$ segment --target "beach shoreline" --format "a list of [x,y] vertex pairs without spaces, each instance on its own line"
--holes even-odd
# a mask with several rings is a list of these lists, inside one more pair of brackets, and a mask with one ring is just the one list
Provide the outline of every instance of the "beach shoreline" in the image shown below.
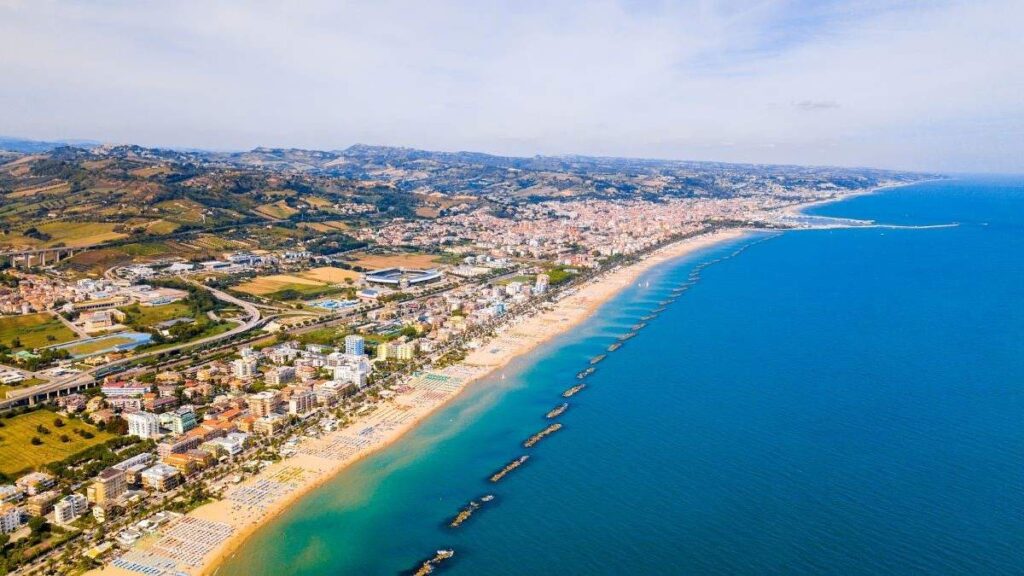
[[[753,231],[745,229],[732,229],[702,234],[682,240],[656,250],[640,261],[605,274],[598,279],[577,288],[573,293],[554,303],[552,308],[524,318],[500,334],[484,343],[468,354],[461,364],[473,369],[474,373],[461,383],[457,391],[437,404],[419,412],[403,425],[391,431],[386,439],[330,467],[287,497],[276,502],[271,511],[256,522],[240,527],[205,560],[201,569],[187,572],[201,576],[216,574],[220,567],[238,551],[249,537],[284,512],[294,503],[365,457],[389,447],[439,409],[447,405],[462,394],[473,384],[490,376],[516,359],[525,355],[584,321],[609,300],[631,284],[642,274],[660,264],[727,241],[738,239]],[[223,522],[226,517],[222,514],[202,514],[203,509],[225,501],[221,500],[192,511],[197,517]],[[533,335],[528,338],[509,338],[509,333]],[[300,459],[305,456],[295,456],[287,460]]]
[[897,182],[884,184],[856,192],[851,192],[835,197],[809,202],[795,204],[782,209],[782,213],[793,216],[807,215],[806,210],[815,207],[849,200],[863,196],[868,196],[880,193],[886,191],[916,185],[928,182],[940,181],[944,179],[927,179],[909,182]]

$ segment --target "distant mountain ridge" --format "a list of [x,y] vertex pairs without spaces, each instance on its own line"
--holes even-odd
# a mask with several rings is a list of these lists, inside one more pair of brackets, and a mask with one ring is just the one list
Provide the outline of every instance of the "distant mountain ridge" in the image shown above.
[[99,145],[99,142],[88,140],[73,140],[41,141],[14,137],[0,136],[0,150],[22,153],[37,153],[48,152],[60,147],[71,146],[87,148]]

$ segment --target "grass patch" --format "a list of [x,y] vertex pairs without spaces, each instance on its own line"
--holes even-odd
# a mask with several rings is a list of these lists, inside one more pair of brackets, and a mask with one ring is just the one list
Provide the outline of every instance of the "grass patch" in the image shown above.
[[162,305],[150,307],[144,307],[137,304],[119,309],[126,314],[126,322],[135,325],[142,327],[150,327],[161,322],[177,318],[194,316],[190,305],[180,301]]
[[68,352],[76,356],[82,356],[92,354],[104,350],[111,349],[117,346],[130,343],[134,341],[132,338],[126,337],[110,336],[112,337],[105,338],[76,345],[67,348]]
[[531,284],[535,282],[535,275],[517,275],[512,277],[500,280],[495,284],[502,285],[506,285],[513,282],[518,282],[526,284]]
[[158,211],[166,215],[167,218],[182,223],[199,223],[203,221],[204,206],[191,200],[185,199],[176,199],[161,202],[155,205]]
[[298,212],[298,210],[292,208],[283,201],[279,201],[271,204],[265,204],[258,207],[253,210],[262,215],[275,219],[285,219]]
[[[58,415],[50,410],[38,410],[9,418],[0,419],[5,424],[0,430],[0,472],[12,476],[61,460],[92,446],[100,444],[113,436],[79,420],[64,417],[65,426],[57,427],[54,422]],[[94,437],[89,440],[75,433],[74,429],[90,432]],[[40,433],[37,428],[40,424],[50,430],[49,434]],[[34,445],[30,442],[33,437],[39,437],[43,444]],[[69,442],[61,442],[61,435],[67,435]]]
[[126,237],[126,234],[112,231],[117,224],[113,223],[93,222],[50,222],[38,226],[39,230],[49,235],[52,239],[46,244],[62,243],[67,246],[72,247],[96,244]]
[[120,250],[126,254],[133,257],[149,257],[166,255],[173,251],[162,243],[156,242],[147,242],[145,243],[138,243],[128,244],[120,247]]
[[39,385],[46,381],[38,378],[29,378],[19,383],[8,385],[0,385],[0,399],[6,398],[7,392]]
[[295,290],[301,292],[307,289],[315,289],[323,287],[324,283],[319,281],[305,278],[295,275],[279,274],[275,275],[257,277],[249,281],[236,286],[235,290],[245,293],[258,296],[268,296],[273,293],[285,290]]
[[267,294],[266,293],[265,297],[280,301],[306,300],[310,300],[342,293],[347,289],[333,286],[323,286],[325,285],[313,286],[303,285],[293,288],[287,288]]
[[151,234],[160,235],[172,233],[180,227],[180,223],[173,222],[166,220],[157,220],[150,223],[146,226],[146,230]]
[[[57,319],[46,313],[0,317],[0,343],[12,348],[37,348],[72,341],[78,336]],[[15,346],[15,339],[19,340],[20,346]]]
[[307,279],[334,284],[344,283],[347,278],[354,280],[359,280],[360,273],[345,269],[327,266],[323,267],[314,268],[298,274],[300,276]]

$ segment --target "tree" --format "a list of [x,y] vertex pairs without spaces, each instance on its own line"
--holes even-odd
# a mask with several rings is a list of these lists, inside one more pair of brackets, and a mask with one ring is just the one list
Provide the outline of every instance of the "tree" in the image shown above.
[[45,518],[40,516],[34,516],[29,519],[28,524],[32,534],[38,535],[46,529],[47,525]]
[[35,446],[41,445],[42,443],[41,439],[37,436],[33,436],[31,440],[31,444]]

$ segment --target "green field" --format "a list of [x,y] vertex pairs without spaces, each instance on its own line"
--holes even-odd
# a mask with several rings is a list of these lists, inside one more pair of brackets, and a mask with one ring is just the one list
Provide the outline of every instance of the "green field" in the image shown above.
[[[67,342],[75,339],[76,335],[59,320],[46,313],[0,317],[0,343],[12,348],[30,348],[42,347]],[[20,342],[20,346],[14,346],[13,342],[17,338]]]
[[[0,472],[12,476],[43,466],[48,463],[61,460],[71,455],[112,438],[112,434],[100,431],[94,427],[79,420],[64,418],[65,426],[60,428],[54,425],[54,420],[59,416],[50,410],[39,410],[9,418],[0,418],[4,425],[0,430]],[[96,435],[91,439],[85,439],[72,431],[77,428],[84,431],[88,431]],[[49,434],[39,433],[36,428],[40,423],[50,430]],[[30,443],[33,436],[39,437],[43,443],[37,446]],[[69,441],[65,443],[60,440],[61,435],[67,435]]]
[[116,346],[133,342],[133,338],[112,336],[111,337],[99,339],[72,346],[66,348],[69,353],[75,356],[83,356],[95,353],[104,350],[111,349]]
[[146,257],[161,256],[173,252],[170,248],[164,244],[159,242],[145,242],[143,243],[137,243],[127,244],[120,247],[121,251],[130,256],[137,257]]
[[162,305],[150,307],[135,305],[119,309],[127,315],[126,321],[145,327],[150,327],[161,322],[172,319],[183,317],[192,317],[192,311],[190,306],[184,302],[180,301]]

